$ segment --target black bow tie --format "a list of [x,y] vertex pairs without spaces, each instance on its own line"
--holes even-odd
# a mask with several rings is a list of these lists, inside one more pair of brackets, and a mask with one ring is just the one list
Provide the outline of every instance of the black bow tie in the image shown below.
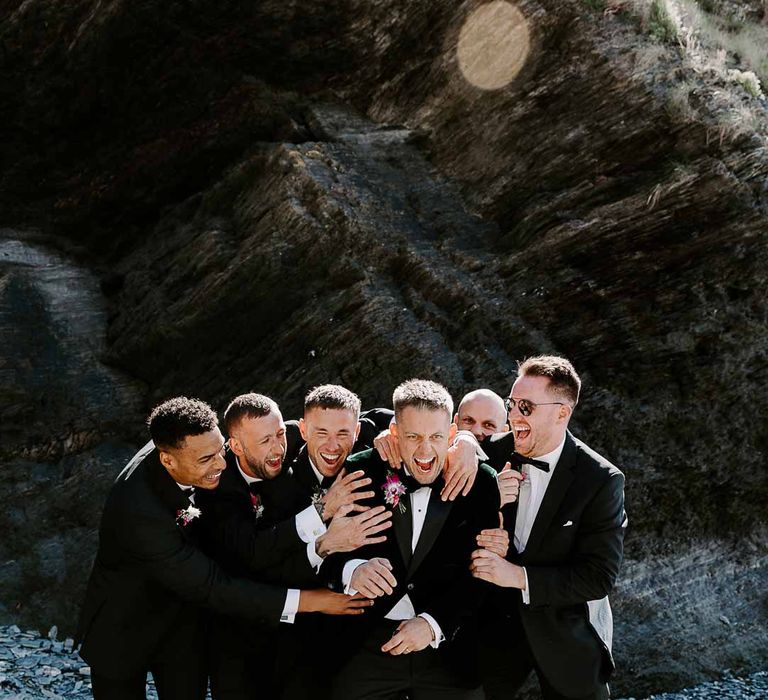
[[545,472],[550,472],[550,467],[548,462],[534,459],[523,456],[516,452],[513,452],[508,460],[514,468],[515,466],[520,467],[525,464],[529,464]]
[[431,488],[435,485],[435,481],[429,484],[423,484],[419,482],[404,469],[406,468],[401,468],[400,472],[398,475],[402,484],[404,485],[408,493],[411,493],[421,488]]
[[249,482],[248,487],[250,492],[255,495],[259,495],[263,482],[264,481],[258,481],[254,482]]

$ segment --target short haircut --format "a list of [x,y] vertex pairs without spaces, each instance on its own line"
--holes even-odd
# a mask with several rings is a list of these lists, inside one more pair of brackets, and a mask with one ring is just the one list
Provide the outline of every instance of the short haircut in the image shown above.
[[160,448],[179,448],[187,437],[198,435],[214,430],[218,425],[218,420],[216,414],[208,404],[198,399],[179,396],[168,400],[160,404],[153,409],[147,421],[151,437],[156,446]]
[[525,359],[518,367],[518,376],[537,376],[544,377],[550,380],[550,389],[559,396],[569,401],[574,406],[578,403],[581,387],[581,380],[573,366],[567,359],[557,356],[544,355]]
[[279,412],[279,408],[276,402],[267,396],[251,392],[235,397],[229,404],[224,413],[223,421],[225,432],[230,436],[232,431],[244,418],[258,418],[266,416],[273,412]]
[[304,403],[304,411],[305,415],[310,410],[314,408],[328,409],[347,410],[351,411],[356,417],[359,417],[361,406],[361,402],[358,396],[351,391],[339,385],[326,384],[314,388],[306,395]]
[[446,411],[450,420],[453,415],[453,401],[447,389],[438,383],[429,380],[411,379],[400,384],[393,392],[393,406],[396,418],[400,415],[405,408],[412,407],[436,411],[441,410]]

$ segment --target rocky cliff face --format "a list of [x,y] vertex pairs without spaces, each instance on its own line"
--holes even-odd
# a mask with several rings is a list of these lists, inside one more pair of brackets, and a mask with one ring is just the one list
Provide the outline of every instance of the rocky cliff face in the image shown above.
[[[62,549],[84,541],[83,561],[68,574],[81,591],[106,473],[114,473],[127,448],[109,448],[112,440],[138,441],[136,405],[185,391],[221,406],[234,394],[253,388],[273,395],[294,415],[307,387],[336,380],[359,392],[367,404],[386,404],[393,384],[411,375],[434,377],[457,394],[482,385],[506,392],[518,358],[542,350],[566,354],[584,374],[586,392],[573,429],[626,471],[629,520],[626,565],[616,594],[618,691],[637,693],[699,681],[725,668],[752,670],[766,664],[765,525],[766,374],[766,102],[713,68],[694,70],[694,41],[660,44],[659,15],[631,13],[629,3],[536,2],[484,3],[329,2],[318,5],[218,3],[55,3],[41,1],[3,6],[2,197],[10,224],[36,223],[58,238],[80,245],[79,259],[96,271],[110,310],[102,359],[145,384],[87,440],[47,455],[32,411],[13,424],[15,450],[3,450],[7,474],[27,473],[15,456],[34,454],[34,468],[56,476],[36,491],[35,503],[61,502],[61,519],[31,529],[29,516],[18,529],[46,548],[55,528],[59,543],[39,560],[59,563]],[[18,599],[32,586],[49,604],[31,597],[27,615],[73,614],[40,572],[17,584]],[[80,410],[77,402],[56,404],[47,422],[66,425]],[[75,490],[101,477],[76,508],[54,489]],[[31,396],[37,371],[30,371],[21,391]],[[86,401],[95,391],[76,381]]]

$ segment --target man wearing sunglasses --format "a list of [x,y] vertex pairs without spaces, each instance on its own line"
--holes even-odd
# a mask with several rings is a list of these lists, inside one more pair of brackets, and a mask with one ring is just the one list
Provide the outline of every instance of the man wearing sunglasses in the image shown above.
[[506,559],[481,548],[473,553],[472,575],[495,584],[488,611],[482,617],[481,674],[487,700],[511,699],[533,670],[536,674],[545,700],[601,700],[608,697],[607,681],[614,668],[611,652],[612,620],[607,596],[616,580],[623,554],[623,538],[627,520],[624,508],[624,476],[619,470],[566,430],[579,396],[581,382],[571,363],[561,357],[543,356],[528,359],[519,366],[518,375],[506,403],[511,433],[496,437],[484,448],[496,469],[513,467],[524,475],[517,502],[506,506],[505,519],[513,544]]

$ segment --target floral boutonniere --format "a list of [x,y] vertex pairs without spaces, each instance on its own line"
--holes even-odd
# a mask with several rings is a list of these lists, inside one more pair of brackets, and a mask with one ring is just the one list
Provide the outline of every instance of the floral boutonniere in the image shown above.
[[185,509],[179,509],[176,513],[176,524],[182,526],[186,526],[193,520],[199,517],[202,511],[198,508],[192,505],[191,505]]
[[322,517],[324,508],[324,499],[327,493],[327,489],[322,488],[320,485],[316,485],[313,490],[312,499],[312,504],[315,508],[318,514]]
[[251,504],[254,517],[257,521],[263,515],[264,511],[264,507],[260,500],[259,496],[253,493],[250,493]]
[[405,512],[406,508],[401,498],[408,491],[399,478],[397,474],[392,471],[388,471],[385,482],[382,487],[385,503],[393,507],[398,507],[401,513]]

